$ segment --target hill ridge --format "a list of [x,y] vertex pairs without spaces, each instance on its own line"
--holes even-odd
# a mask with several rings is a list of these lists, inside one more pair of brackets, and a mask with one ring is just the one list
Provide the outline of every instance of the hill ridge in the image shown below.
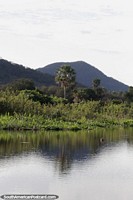
[[77,78],[76,79],[77,82],[87,87],[91,87],[93,79],[99,78],[101,81],[101,86],[104,87],[109,90],[114,91],[127,91],[129,86],[113,78],[108,76],[94,66],[87,63],[87,62],[80,60],[82,61],[64,62],[57,62],[47,65],[44,67],[38,68],[37,71],[39,71],[43,73],[47,73],[53,76],[54,76],[56,72],[59,67],[66,64],[71,65],[71,67],[75,70]]
[[18,79],[24,78],[33,80],[36,86],[47,85],[53,85],[55,84],[54,77],[48,74],[44,74],[36,70],[26,67],[25,67],[22,65],[17,64],[3,59],[0,59],[0,84],[2,85],[10,83],[15,80]]
[[111,77],[109,77],[101,71],[94,66],[87,63],[87,62],[80,60],[82,61],[64,62],[58,62],[47,65],[45,67],[39,68],[35,70],[16,63],[5,60],[2,58],[0,58],[0,84],[2,85],[7,84],[17,79],[24,78],[30,79],[34,81],[35,85],[38,86],[47,85],[45,86],[55,85],[55,82],[54,77],[57,70],[60,66],[67,64],[69,65],[75,70],[76,74],[76,80],[79,84],[87,87],[91,87],[92,85],[92,81],[98,77],[101,81],[101,86],[111,91],[127,91],[129,86]]

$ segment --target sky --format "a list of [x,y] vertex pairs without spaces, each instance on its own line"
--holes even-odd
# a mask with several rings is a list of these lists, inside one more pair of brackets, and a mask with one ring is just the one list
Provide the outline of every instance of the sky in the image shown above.
[[133,34],[133,8],[131,0],[55,0],[0,0],[0,57],[19,64],[23,64],[24,66],[36,69],[36,68],[43,67],[54,62],[59,62],[63,61],[68,62],[82,60],[94,66],[106,74],[128,85],[133,86],[133,38],[132,40]]

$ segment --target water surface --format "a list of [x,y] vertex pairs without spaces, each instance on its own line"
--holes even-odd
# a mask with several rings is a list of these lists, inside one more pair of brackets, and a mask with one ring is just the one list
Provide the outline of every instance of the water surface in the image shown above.
[[133,188],[132,190],[133,182],[133,129],[100,129],[88,132],[8,132],[0,131],[0,195],[5,194],[50,194],[57,194],[63,200],[87,199],[96,200],[102,199],[115,200],[113,199],[122,200],[126,199],[131,200],[133,197]]

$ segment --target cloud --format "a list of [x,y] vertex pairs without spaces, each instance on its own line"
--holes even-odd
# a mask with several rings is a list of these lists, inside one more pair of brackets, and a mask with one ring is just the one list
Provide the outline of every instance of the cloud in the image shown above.
[[118,54],[116,55],[121,54],[123,53],[121,51],[111,50],[105,50],[101,48],[102,49],[95,49],[91,48],[91,52],[92,51],[104,54],[109,54],[115,55]]
[[121,12],[119,9],[119,11],[115,9],[108,5],[106,6],[105,6],[100,9],[101,13],[101,15],[108,17],[118,16],[122,16],[124,14],[122,10]]
[[90,31],[86,30],[82,30],[81,33],[84,34],[88,34],[86,35],[93,33]]

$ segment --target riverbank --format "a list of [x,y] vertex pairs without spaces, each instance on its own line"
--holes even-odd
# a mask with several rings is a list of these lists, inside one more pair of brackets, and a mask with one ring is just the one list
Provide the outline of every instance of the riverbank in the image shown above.
[[26,91],[11,94],[13,93],[2,92],[0,100],[0,129],[9,130],[42,130],[40,129],[47,130],[73,130],[92,129],[96,127],[100,127],[121,126],[133,126],[133,103],[124,102],[116,101],[82,101],[79,103],[71,103],[66,100],[58,98],[53,98],[52,101],[48,101],[44,103],[44,97],[39,99],[34,99],[33,96],[26,95]]
[[112,119],[97,119],[83,120],[73,121],[65,121],[57,119],[46,119],[42,116],[33,116],[19,115],[15,114],[14,116],[6,115],[2,116],[1,114],[0,119],[0,129],[3,130],[88,130],[93,129],[97,127],[109,127],[116,126],[129,127],[133,127],[133,119],[118,119],[120,120]]

